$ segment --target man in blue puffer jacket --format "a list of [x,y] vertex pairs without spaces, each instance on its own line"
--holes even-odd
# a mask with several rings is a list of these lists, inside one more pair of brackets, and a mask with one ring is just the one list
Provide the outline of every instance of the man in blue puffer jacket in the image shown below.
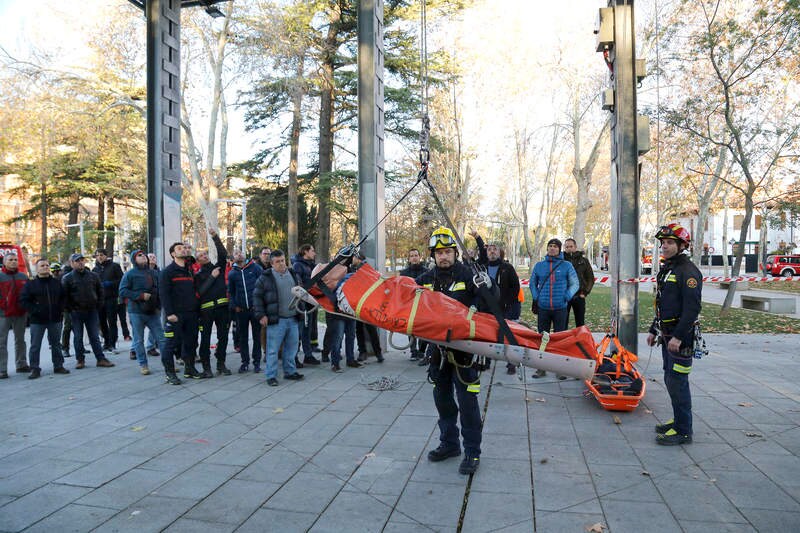
[[[570,262],[565,260],[561,251],[562,245],[561,241],[554,238],[547,242],[547,255],[533,267],[530,277],[530,289],[532,297],[532,312],[538,315],[538,332],[552,331],[556,332],[567,330],[568,304],[580,288],[580,281],[574,268]],[[537,370],[536,377],[545,376],[545,371]]]
[[260,365],[262,357],[261,342],[261,325],[254,315],[254,308],[253,295],[256,283],[263,272],[262,268],[253,260],[246,260],[243,252],[236,249],[233,253],[234,263],[228,277],[228,288],[231,308],[234,312],[238,326],[241,363],[238,373],[244,373],[248,371],[251,355],[249,347],[248,330],[252,329],[252,338],[253,344],[252,353],[253,371],[259,374],[261,370]]
[[131,322],[133,337],[132,349],[138,361],[142,376],[150,374],[144,342],[144,328],[147,327],[157,344],[161,345],[165,337],[161,323],[161,305],[159,299],[159,276],[155,271],[150,269],[147,254],[141,250],[134,250],[131,254],[131,261],[132,267],[123,276],[119,286],[119,294],[121,298],[127,299],[128,312]]

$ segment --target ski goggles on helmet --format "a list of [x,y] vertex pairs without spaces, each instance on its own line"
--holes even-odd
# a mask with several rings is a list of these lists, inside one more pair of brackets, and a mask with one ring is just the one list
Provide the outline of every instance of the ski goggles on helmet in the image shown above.
[[446,234],[435,234],[431,236],[429,243],[429,248],[432,249],[449,248],[453,248],[457,245],[456,241],[454,237]]

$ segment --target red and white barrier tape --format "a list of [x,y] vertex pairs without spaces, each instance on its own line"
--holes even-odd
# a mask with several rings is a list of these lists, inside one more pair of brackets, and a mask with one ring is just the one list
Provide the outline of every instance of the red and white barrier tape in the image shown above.
[[[703,282],[730,282],[734,281],[739,282],[782,282],[800,281],[800,276],[788,277],[733,277],[711,276],[703,277]],[[632,283],[655,282],[657,277],[649,276],[648,277],[630,278],[618,281],[621,283]],[[611,282],[611,276],[599,276],[595,278],[595,282],[606,284]],[[521,287],[529,287],[529,279],[520,279]]]

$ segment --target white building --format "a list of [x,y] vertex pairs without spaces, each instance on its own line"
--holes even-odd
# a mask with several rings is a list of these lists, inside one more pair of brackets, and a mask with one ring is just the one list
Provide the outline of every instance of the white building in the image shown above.
[[[728,243],[739,240],[740,232],[744,217],[744,209],[729,209],[727,211],[727,221],[725,217],[725,211],[717,212],[710,212],[706,221],[703,238],[703,246],[710,255],[720,255],[723,250],[723,234],[727,223],[727,239]],[[787,222],[784,230],[767,225],[766,245],[767,253],[774,251],[780,248],[786,249],[788,253],[800,253],[800,221],[796,219],[792,222],[787,211],[784,218]],[[762,227],[762,215],[754,211],[747,233],[744,254],[761,254],[760,243]],[[698,219],[696,212],[680,214],[677,219],[680,224],[689,229],[693,238],[697,235],[696,231]],[[727,249],[728,254],[732,254],[734,250],[732,245],[728,244]]]

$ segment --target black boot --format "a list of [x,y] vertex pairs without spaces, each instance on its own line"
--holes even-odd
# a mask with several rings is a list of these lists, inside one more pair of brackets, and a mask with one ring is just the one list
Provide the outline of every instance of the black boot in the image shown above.
[[175,385],[179,385],[181,384],[181,380],[179,379],[174,371],[170,372],[168,372],[170,371],[166,372],[166,383],[168,384]]
[[204,378],[213,378],[213,373],[211,369],[210,362],[202,362],[203,372],[201,373],[201,377]]
[[202,377],[200,373],[196,369],[192,363],[185,362],[184,374],[184,378],[191,379],[201,379]]
[[449,447],[444,444],[440,444],[436,449],[429,451],[428,456],[428,460],[432,462],[438,462],[446,459],[452,457],[456,457],[460,455],[460,449],[457,447]]
[[33,368],[30,373],[30,374],[27,379],[36,379],[41,377],[41,370],[37,368]]
[[232,374],[230,369],[227,368],[224,362],[222,362],[218,361],[217,366],[217,376],[222,375],[229,376]]

